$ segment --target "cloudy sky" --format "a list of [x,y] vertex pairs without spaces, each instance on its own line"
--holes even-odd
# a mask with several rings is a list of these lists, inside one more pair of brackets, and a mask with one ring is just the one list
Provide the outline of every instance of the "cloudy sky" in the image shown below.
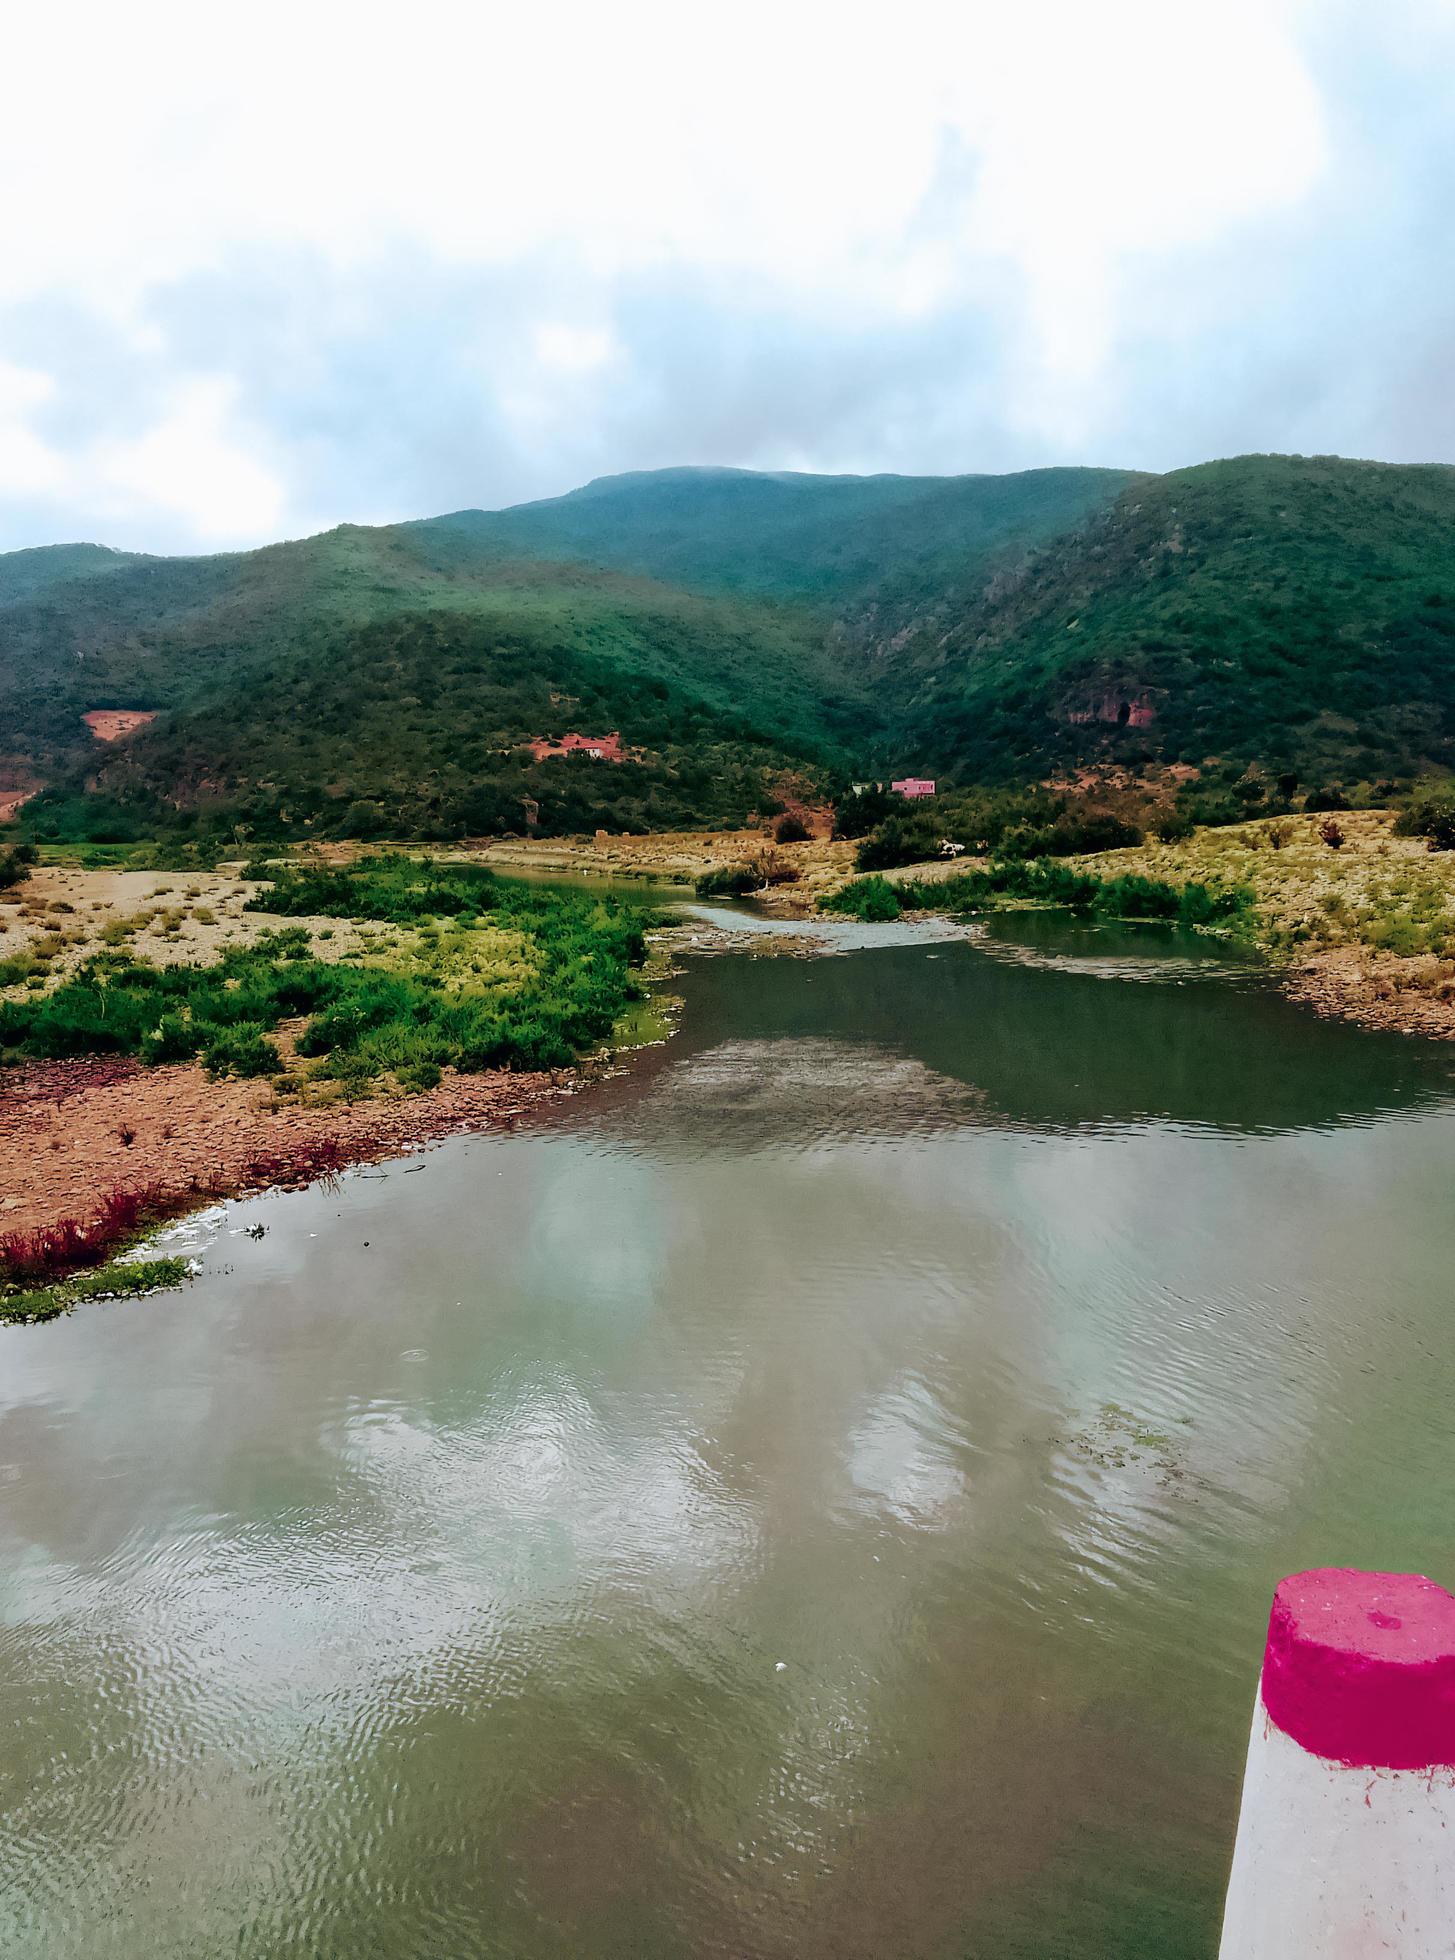
[[19,10],[7,29],[0,102],[0,548],[78,537],[156,550],[209,550],[319,529],[552,494],[601,473],[690,461],[815,470],[945,472],[1089,461],[1158,468],[1259,448],[1455,462],[1455,0],[879,0],[738,0],[732,8],[670,0],[390,5],[260,1],[245,8],[80,2]]

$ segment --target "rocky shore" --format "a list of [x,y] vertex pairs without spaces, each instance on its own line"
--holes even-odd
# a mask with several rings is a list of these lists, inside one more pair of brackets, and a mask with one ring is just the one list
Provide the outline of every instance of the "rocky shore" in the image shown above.
[[431,1091],[309,1106],[276,1103],[264,1083],[210,1079],[197,1063],[146,1067],[132,1060],[103,1058],[61,1062],[29,1062],[0,1072],[0,1234],[47,1227],[66,1217],[88,1218],[112,1190],[155,1189],[180,1202],[308,1181],[325,1170],[395,1155],[458,1132],[511,1127],[524,1113],[550,1099],[574,1093],[591,1078],[585,1072],[449,1074]]

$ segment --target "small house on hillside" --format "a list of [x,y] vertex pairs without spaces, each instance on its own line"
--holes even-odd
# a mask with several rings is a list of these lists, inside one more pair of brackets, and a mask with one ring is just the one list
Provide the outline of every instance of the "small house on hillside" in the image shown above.
[[546,737],[535,738],[529,745],[532,756],[538,762],[554,756],[582,755],[593,761],[604,761],[619,764],[626,760],[619,731],[612,731],[605,736],[588,736],[573,732],[566,733],[558,743]]
[[932,798],[936,793],[936,783],[934,779],[926,779],[907,777],[892,782],[890,789],[908,799]]

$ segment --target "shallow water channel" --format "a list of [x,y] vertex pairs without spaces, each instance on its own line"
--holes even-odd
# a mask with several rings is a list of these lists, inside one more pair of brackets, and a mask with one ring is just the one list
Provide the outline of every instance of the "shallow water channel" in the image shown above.
[[622,1077],[501,1137],[464,1139],[323,1189],[241,1203],[198,1229],[204,1273],[187,1291],[0,1335],[0,1951],[9,1956],[499,1956],[501,1960],[962,1960],[1207,1960],[1213,1953],[1267,1603],[1276,1576],[1307,1563],[1358,1563],[1455,1576],[1455,1423],[1451,1360],[1455,1054],[1319,1021],[1200,945],[1037,917],[974,941],[892,932],[871,949],[809,960],[733,953],[688,961],[682,1032]]

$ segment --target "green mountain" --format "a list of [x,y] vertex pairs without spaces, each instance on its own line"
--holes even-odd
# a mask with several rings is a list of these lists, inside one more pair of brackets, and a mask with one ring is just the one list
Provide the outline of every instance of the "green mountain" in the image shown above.
[[1101,761],[1257,764],[1319,780],[1393,777],[1455,760],[1455,469],[1255,455],[1204,465],[1135,484],[1080,530],[1049,542],[942,631],[922,631],[879,658],[881,684],[894,692],[903,738],[966,780],[1035,776],[1055,767]]
[[[642,827],[745,817],[784,780],[810,782],[841,758],[862,714],[821,633],[797,616],[587,566],[515,562],[490,553],[440,551],[412,527],[344,529],[242,555],[152,561],[58,581],[0,608],[0,790],[48,781],[54,793],[29,816],[85,825],[98,806],[77,807],[78,792],[131,806],[137,826],[183,815],[328,834],[425,829],[443,835],[537,823],[541,828]],[[593,772],[585,762],[528,759],[520,745],[569,732],[619,729],[632,760]],[[112,749],[95,741],[81,716],[107,707],[154,710],[155,723]]]
[[[786,790],[811,794],[851,774],[925,769],[958,783],[1037,779],[1068,768],[1179,763],[1234,777],[1248,765],[1322,781],[1373,782],[1455,762],[1455,471],[1319,459],[1250,456],[1159,476],[1055,469],[1002,477],[854,478],[681,469],[606,479],[547,502],[374,529],[351,527],[258,551],[187,559],[143,558],[80,544],[0,556],[0,792],[50,783],[25,820],[57,831],[197,824],[324,835],[634,828],[738,819]],[[532,756],[530,741],[619,729],[629,761]],[[151,726],[108,748],[81,719],[97,708],[153,710]]]
[[23,600],[63,581],[100,575],[110,571],[146,562],[142,555],[119,552],[103,546],[82,543],[45,546],[18,550],[0,555],[0,606]]
[[1007,553],[1014,555],[1072,528],[1138,479],[1127,471],[1073,468],[958,477],[834,476],[684,468],[600,478],[565,496],[500,512],[466,511],[407,527],[441,553],[480,554],[603,565],[694,589],[798,602],[850,617],[869,607],[968,590]]

